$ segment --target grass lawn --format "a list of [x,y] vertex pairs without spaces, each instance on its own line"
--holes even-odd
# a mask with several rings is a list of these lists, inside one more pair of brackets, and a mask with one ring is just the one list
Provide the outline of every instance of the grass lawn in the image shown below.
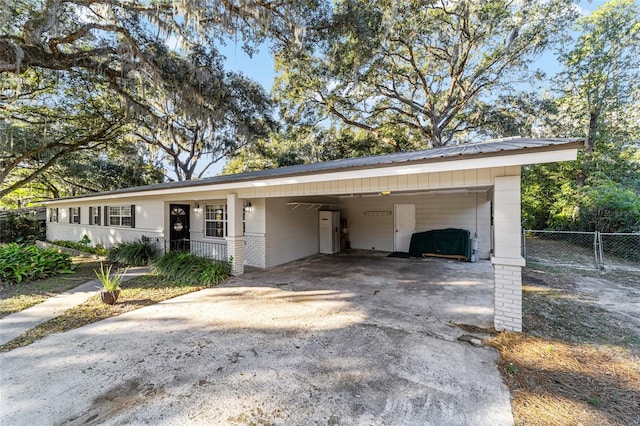
[[76,269],[76,274],[63,274],[36,281],[17,284],[10,284],[0,285],[0,318],[4,317],[12,313],[20,311],[42,302],[48,298],[73,288],[86,282],[96,278],[93,270],[100,268],[100,261],[93,259],[77,257],[72,259]]
[[202,289],[205,286],[183,284],[154,275],[147,275],[129,280],[121,285],[122,290],[116,305],[107,305],[101,302],[98,295],[93,296],[84,303],[66,311],[63,315],[50,320],[28,331],[16,339],[0,347],[0,351],[6,352],[19,347],[25,346],[52,333],[68,331],[90,323],[98,321],[184,294]]

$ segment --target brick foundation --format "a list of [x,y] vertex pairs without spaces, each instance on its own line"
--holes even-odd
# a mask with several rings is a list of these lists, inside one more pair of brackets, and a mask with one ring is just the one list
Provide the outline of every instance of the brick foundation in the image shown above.
[[521,266],[494,264],[494,325],[497,330],[506,330],[520,332],[522,331],[522,287]]
[[245,264],[249,266],[253,266],[261,268],[267,268],[266,259],[266,238],[265,234],[255,233],[245,233]]
[[227,243],[227,251],[229,258],[232,258],[232,271],[231,271],[233,275],[240,275],[244,273],[244,260],[245,244],[244,237],[226,237],[225,239]]

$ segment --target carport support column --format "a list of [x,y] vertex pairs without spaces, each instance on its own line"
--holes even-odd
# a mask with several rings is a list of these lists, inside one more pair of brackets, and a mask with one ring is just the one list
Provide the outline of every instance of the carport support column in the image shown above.
[[227,235],[226,239],[228,256],[232,259],[232,268],[231,273],[234,275],[240,275],[244,273],[244,259],[245,245],[243,231],[243,209],[242,200],[238,198],[236,194],[227,194]]
[[494,181],[494,254],[491,260],[494,267],[494,327],[498,330],[522,331],[522,275],[521,268],[526,264],[521,255],[521,219],[520,188],[520,175],[517,176],[496,177]]

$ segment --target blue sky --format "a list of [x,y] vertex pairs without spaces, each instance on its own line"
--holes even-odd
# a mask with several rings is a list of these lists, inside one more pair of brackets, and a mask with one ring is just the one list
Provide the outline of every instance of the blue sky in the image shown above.
[[230,43],[226,46],[219,47],[220,53],[226,57],[226,66],[228,70],[240,72],[261,84],[267,91],[270,91],[275,77],[274,63],[266,43],[258,53],[250,57],[245,53],[240,44]]

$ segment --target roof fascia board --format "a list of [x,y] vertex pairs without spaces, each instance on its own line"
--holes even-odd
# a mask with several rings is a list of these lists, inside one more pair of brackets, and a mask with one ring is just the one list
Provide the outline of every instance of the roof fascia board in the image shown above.
[[140,190],[133,192],[122,192],[100,195],[79,197],[48,201],[46,205],[65,204],[76,201],[84,202],[106,200],[119,200],[155,196],[170,195],[179,192],[183,194],[216,191],[231,191],[247,188],[254,188],[362,178],[399,176],[403,175],[500,167],[519,166],[523,165],[576,160],[578,147],[568,147],[564,144],[561,149],[548,149],[516,153],[512,154],[508,151],[474,156],[470,158],[448,157],[435,162],[431,161],[362,168],[354,168],[347,170],[322,172],[249,180],[240,180],[231,182],[206,184],[175,188],[167,188],[151,190]]

